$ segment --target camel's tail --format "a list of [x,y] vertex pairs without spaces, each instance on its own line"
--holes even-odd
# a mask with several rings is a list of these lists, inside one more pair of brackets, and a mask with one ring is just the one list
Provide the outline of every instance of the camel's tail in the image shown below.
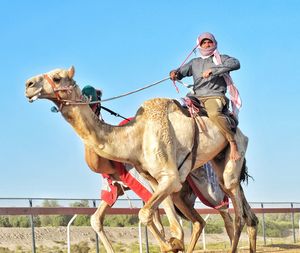
[[[245,219],[247,226],[254,227],[256,228],[258,223],[259,222],[257,217],[253,211],[252,211],[250,206],[245,197],[243,189],[241,185],[240,184],[241,204],[242,204],[243,216]],[[241,171],[240,180],[242,182],[246,182],[247,185],[248,183],[249,178],[251,178],[253,180],[254,180],[252,176],[248,174],[248,168],[246,165],[246,159],[244,159],[244,160]]]
[[243,163],[240,176],[240,180],[241,182],[245,182],[247,185],[250,177],[253,181],[254,179],[250,174],[249,176],[248,169],[248,168],[246,164],[246,159],[245,157]]

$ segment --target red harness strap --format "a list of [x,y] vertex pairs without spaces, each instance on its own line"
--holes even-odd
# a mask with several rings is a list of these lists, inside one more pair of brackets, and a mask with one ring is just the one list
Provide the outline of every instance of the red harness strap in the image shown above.
[[43,75],[44,77],[48,82],[51,86],[55,95],[57,99],[57,100],[61,100],[61,96],[60,98],[58,91],[56,90],[56,86],[53,80],[46,74]]

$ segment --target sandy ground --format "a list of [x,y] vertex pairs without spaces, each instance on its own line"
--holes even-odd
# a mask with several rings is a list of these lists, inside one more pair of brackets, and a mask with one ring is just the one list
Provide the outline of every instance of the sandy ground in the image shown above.
[[[17,248],[28,249],[32,249],[32,243],[31,228],[0,228],[0,247],[7,248],[11,250],[16,250]],[[35,240],[36,246],[58,247],[67,248],[67,231],[65,227],[44,227],[42,228],[35,228]],[[111,241],[115,243],[120,242],[126,244],[137,243],[139,239],[137,226],[132,228],[106,228],[106,232]],[[83,241],[88,242],[90,246],[95,246],[96,237],[94,231],[89,227],[71,227],[70,236],[71,234],[71,244],[77,244]],[[258,247],[258,252],[277,252],[300,253],[300,245],[291,243],[287,244],[279,244],[272,247]],[[207,234],[205,238],[206,244],[228,242],[227,235],[225,234]],[[247,248],[248,242],[247,235],[243,233],[238,247]],[[190,230],[186,228],[185,235],[186,244],[190,238]],[[149,243],[156,244],[156,242],[148,230]],[[225,247],[228,251],[228,244],[224,245],[223,250],[217,251],[204,251],[207,252],[226,252]],[[197,245],[201,245],[201,249],[203,246],[203,237],[201,236]],[[143,226],[142,230],[143,242],[145,242],[145,229]],[[262,245],[262,238],[258,238],[258,244]],[[273,242],[268,239],[267,243],[270,244]],[[166,231],[167,236],[170,236],[168,231]],[[247,252],[249,251],[240,250],[240,252]],[[287,239],[292,242],[291,238]],[[205,252],[199,250],[197,252]]]

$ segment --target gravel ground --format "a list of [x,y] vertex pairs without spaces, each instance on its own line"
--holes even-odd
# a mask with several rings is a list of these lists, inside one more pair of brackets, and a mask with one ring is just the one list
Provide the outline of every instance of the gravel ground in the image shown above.
[[[0,228],[0,248],[8,248],[11,250],[15,250],[19,248],[31,250],[32,246],[31,228]],[[65,227],[43,227],[41,228],[35,228],[35,238],[36,246],[53,247],[58,247],[67,248],[67,232]],[[121,242],[126,244],[137,243],[139,239],[138,234],[138,228],[134,227],[130,228],[115,228],[106,228],[107,237],[114,243]],[[71,244],[77,244],[83,241],[88,242],[90,246],[95,246],[95,234],[91,227],[71,227]],[[258,252],[263,252],[300,253],[300,244],[285,244],[281,243],[270,247],[258,247]],[[226,234],[216,234],[210,235],[211,234],[205,236],[207,244],[214,243],[229,242]],[[242,234],[239,246],[242,248],[247,248],[248,243],[247,234]],[[188,228],[185,232],[185,240],[186,244],[190,238],[190,232]],[[150,244],[156,244],[156,242],[150,233],[148,232]],[[228,252],[225,250],[215,250],[213,251],[205,251],[206,252]],[[145,241],[145,229],[142,227],[143,241]],[[202,245],[202,235],[197,245]],[[259,245],[262,245],[262,238],[258,238]],[[268,239],[267,243],[272,244],[272,239]],[[292,239],[288,237],[288,241],[292,242]],[[247,251],[241,250],[238,252],[249,252]],[[167,236],[170,236],[167,230],[166,232]],[[228,243],[226,247],[228,251]],[[198,250],[199,253],[203,251]],[[225,249],[225,243],[224,244]]]

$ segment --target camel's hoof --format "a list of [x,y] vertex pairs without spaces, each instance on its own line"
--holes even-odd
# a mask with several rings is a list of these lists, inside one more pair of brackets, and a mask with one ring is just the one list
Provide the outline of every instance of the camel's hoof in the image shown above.
[[151,210],[147,209],[141,208],[139,212],[139,219],[142,223],[143,224],[146,226],[150,224],[153,220],[153,212]]
[[180,251],[184,251],[184,243],[180,240],[176,238],[172,237],[171,239],[170,237],[169,243],[171,244],[172,248],[172,252],[178,253],[176,252]]

